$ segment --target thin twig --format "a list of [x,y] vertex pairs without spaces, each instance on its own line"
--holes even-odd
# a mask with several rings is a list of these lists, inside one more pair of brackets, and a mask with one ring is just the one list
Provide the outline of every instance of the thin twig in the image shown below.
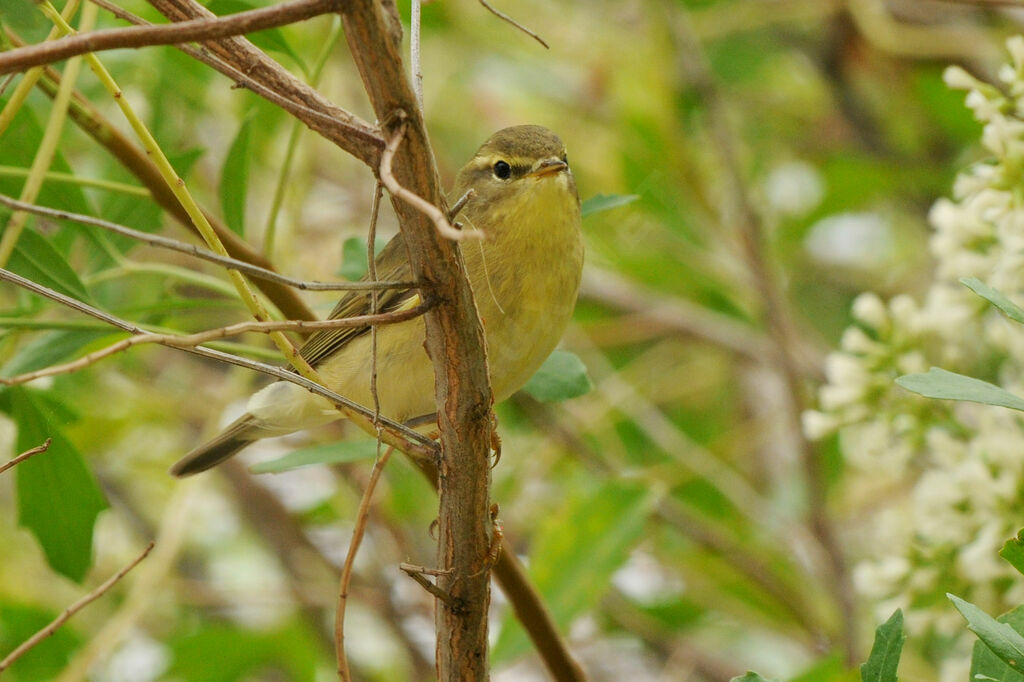
[[[326,399],[350,416],[354,414],[370,423],[373,416],[372,411],[329,389],[289,370],[203,347],[180,347],[182,351],[260,372],[298,385]],[[0,268],[0,280],[9,282],[122,330],[135,334],[148,334],[145,330],[131,323],[6,270]],[[379,422],[386,430],[384,441],[411,456],[429,461],[435,461],[438,454],[438,445],[425,436],[399,423],[385,417],[380,417]]]
[[[177,49],[227,76],[239,87],[249,90],[287,111],[312,129],[370,165],[376,165],[383,142],[370,124],[329,102],[306,84],[294,78],[276,62],[262,52],[258,53],[262,70],[270,71],[274,85],[269,86],[250,69],[245,70],[205,48],[199,48],[186,44],[177,44]],[[94,3],[123,20],[138,26],[152,26],[152,23],[105,0],[95,0]],[[237,50],[232,54],[244,63],[246,57]],[[193,19],[205,19],[210,17],[196,15]]]
[[434,576],[449,575],[452,573],[452,569],[443,569],[429,568],[405,562],[399,564],[399,569],[407,573],[415,573]]
[[389,446],[375,462],[359,505],[353,530],[353,534],[342,570],[339,585],[338,603],[335,620],[335,640],[337,667],[340,679],[346,682],[351,679],[347,660],[344,651],[344,619],[350,581],[355,558],[364,535],[372,496],[383,469],[394,450]]
[[[367,239],[368,283],[375,283],[377,279],[376,258],[376,229],[383,189],[382,183],[378,180],[375,184]],[[371,330],[371,367],[370,390],[373,402],[375,421],[380,417],[380,404],[377,386],[378,352],[377,339],[377,329],[375,325]],[[370,314],[375,316],[378,312],[378,292],[374,289],[371,293],[371,307]]]
[[327,282],[298,280],[264,268],[233,258],[219,255],[202,247],[134,229],[95,217],[54,209],[20,201],[0,193],[0,203],[15,209],[35,214],[101,228],[155,247],[169,249],[236,270],[255,278],[266,280],[303,290],[316,291],[374,291],[390,289],[406,289],[420,286],[413,282],[378,282]]
[[[392,312],[318,321],[286,320],[261,322],[249,321],[186,335],[147,332],[126,338],[70,362],[48,366],[41,369],[7,378],[0,377],[0,384],[11,386],[25,383],[47,376],[53,376],[78,371],[97,362],[102,359],[142,344],[157,344],[174,348],[195,347],[208,342],[249,332],[269,333],[277,331],[291,331],[306,332],[333,329],[349,328],[402,322],[421,315],[433,306],[424,302],[406,310],[397,310]],[[379,416],[379,408],[374,412]]]
[[449,210],[448,217],[449,222],[453,221],[462,210],[476,194],[476,190],[470,187],[453,205]]
[[403,121],[396,132],[387,143],[381,157],[381,162],[379,172],[380,178],[390,193],[411,205],[428,217],[434,224],[441,235],[455,241],[471,238],[483,238],[487,235],[481,230],[463,231],[455,229],[448,220],[443,211],[401,185],[392,173],[392,160],[404,136],[407,124]]
[[479,0],[484,7],[496,16],[522,31],[532,37],[544,47],[549,50],[549,44],[541,38],[538,34],[533,31],[492,6],[485,0]]
[[421,111],[423,110],[423,76],[421,66],[420,38],[421,34],[421,0],[412,0],[410,20],[410,63],[412,71],[412,83],[418,105]]
[[442,589],[424,577],[423,573],[428,573],[428,570],[402,563],[398,567],[420,585],[430,594],[450,607],[454,607],[452,595]]
[[47,438],[47,440],[42,444],[22,453],[0,466],[0,474],[28,459],[35,455],[46,451],[49,447],[53,439]]
[[19,646],[0,662],[0,672],[8,668],[19,658],[46,638],[50,636],[64,623],[80,610],[103,595],[137,565],[146,558],[155,545],[151,541],[139,556],[98,587],[68,607],[56,618],[49,624],[37,632]]
[[340,0],[291,0],[274,6],[241,12],[223,17],[185,21],[167,25],[155,25],[98,30],[0,53],[0,74],[10,73],[34,66],[51,63],[79,55],[119,48],[177,44],[200,40],[209,40],[244,34],[281,26],[340,10],[345,3]]

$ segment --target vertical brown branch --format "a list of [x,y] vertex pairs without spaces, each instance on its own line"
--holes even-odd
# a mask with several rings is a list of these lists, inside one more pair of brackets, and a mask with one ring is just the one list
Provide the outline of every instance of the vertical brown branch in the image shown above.
[[[491,532],[489,512],[491,400],[482,330],[456,242],[444,239],[425,215],[392,195],[415,279],[429,284],[442,303],[426,317],[426,348],[435,365],[435,387],[442,452],[440,463],[439,568],[447,572],[438,578],[438,586],[452,598],[436,604],[438,680],[483,680],[488,678],[487,614],[489,603],[489,572],[487,566]],[[388,139],[405,123],[405,137],[392,162],[395,179],[404,187],[438,207],[444,203],[434,159],[419,110],[400,53],[401,31],[393,2],[357,0],[345,5],[342,16],[349,45],[375,112]]]

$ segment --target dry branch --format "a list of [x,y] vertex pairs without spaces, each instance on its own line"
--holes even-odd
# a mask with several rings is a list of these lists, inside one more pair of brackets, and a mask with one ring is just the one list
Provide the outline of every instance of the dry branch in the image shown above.
[[[426,317],[426,349],[435,366],[435,390],[442,454],[439,464],[440,494],[438,567],[453,571],[438,578],[438,588],[451,595],[456,609],[442,602],[436,603],[437,663],[439,681],[488,678],[487,616],[489,603],[489,571],[483,570],[491,540],[489,509],[491,419],[491,398],[483,335],[470,288],[462,270],[457,243],[444,238],[425,214],[392,195],[415,279],[428,283],[442,303]],[[401,28],[392,3],[369,0],[351,0],[341,11],[349,46],[376,115],[389,139],[405,124],[404,140],[394,157],[394,177],[399,184],[444,212],[444,201],[435,164],[417,102],[401,58]]]
[[94,53],[113,49],[175,44],[233,36],[281,26],[339,10],[344,0],[290,0],[279,5],[242,12],[223,17],[193,20],[167,25],[154,25],[100,30],[66,37],[0,53],[0,74],[6,74],[88,53]]
[[141,333],[119,341],[67,363],[52,365],[30,372],[7,378],[0,377],[0,384],[9,386],[22,384],[40,378],[78,371],[105,358],[138,345],[157,344],[174,348],[193,348],[209,342],[249,332],[269,333],[277,331],[291,331],[308,332],[331,329],[354,328],[370,325],[391,324],[406,321],[423,314],[436,304],[431,298],[408,309],[376,314],[355,316],[317,321],[294,320],[274,321],[248,321],[187,335],[152,333]]
[[339,582],[338,602],[335,619],[335,643],[337,666],[340,679],[347,682],[351,677],[344,648],[344,619],[350,581],[355,559],[365,531],[371,500],[384,467],[392,454],[393,448],[389,447],[375,462],[359,505],[351,538]]
[[[375,416],[372,411],[292,371],[203,347],[186,346],[178,349],[197,355],[260,372],[298,385],[328,400],[349,417],[366,421],[373,420]],[[6,281],[101,321],[123,331],[138,335],[149,333],[138,326],[6,270],[0,268],[0,281]],[[377,423],[383,428],[380,434],[384,443],[395,447],[414,458],[435,461],[437,457],[436,443],[403,425],[381,416],[377,418]]]
[[65,609],[59,616],[20,645],[0,662],[0,673],[8,668],[19,658],[44,639],[50,636],[64,623],[80,610],[103,595],[130,571],[148,556],[154,545],[151,541],[140,555],[98,587]]
[[28,450],[18,455],[0,466],[0,474],[10,469],[24,461],[36,455],[46,451],[49,447],[51,443],[51,439],[48,438],[44,443]]
[[[418,285],[414,282],[374,281],[342,282],[327,282],[299,280],[234,258],[221,256],[202,247],[134,229],[102,219],[66,211],[54,209],[20,201],[0,193],[0,204],[22,211],[61,220],[97,227],[133,239],[150,246],[172,250],[240,271],[254,278],[268,281],[303,290],[318,291],[372,291],[413,288]],[[320,328],[308,322],[295,327],[292,331],[310,332]]]

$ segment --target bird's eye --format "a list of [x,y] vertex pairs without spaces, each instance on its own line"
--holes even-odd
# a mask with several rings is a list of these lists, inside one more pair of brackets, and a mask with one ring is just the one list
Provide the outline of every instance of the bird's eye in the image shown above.
[[568,165],[568,162],[567,153],[563,153],[563,155],[561,158],[562,162]]
[[503,160],[499,160],[493,164],[493,172],[495,176],[500,179],[508,179],[511,174],[511,168],[509,164]]

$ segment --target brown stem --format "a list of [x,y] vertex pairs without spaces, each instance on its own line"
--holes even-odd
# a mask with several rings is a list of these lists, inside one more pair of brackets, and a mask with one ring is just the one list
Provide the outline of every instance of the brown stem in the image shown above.
[[[148,189],[154,201],[178,222],[198,233],[191,220],[145,152],[114,126],[92,106],[84,96],[75,92],[68,110],[73,121],[113,156]],[[286,318],[300,320],[313,320],[317,317],[295,290],[288,286],[268,280],[257,280],[256,285]],[[267,270],[274,270],[273,264],[213,215],[203,212],[231,257]],[[61,78],[57,72],[47,67],[38,85],[49,96],[54,97]],[[24,44],[8,27],[7,36],[16,44]]]
[[46,638],[50,636],[62,625],[76,613],[86,606],[100,597],[137,565],[146,558],[155,545],[151,541],[140,555],[94,590],[84,596],[63,611],[59,616],[20,645],[0,662],[0,673],[8,668],[19,658]]
[[[426,348],[435,368],[435,393],[442,452],[439,464],[440,497],[438,567],[452,572],[438,577],[438,587],[452,597],[454,606],[436,602],[437,660],[438,680],[485,680],[488,676],[487,614],[489,603],[489,572],[486,568],[492,531],[489,513],[491,410],[492,395],[489,384],[482,330],[468,282],[462,272],[457,244],[442,237],[426,214],[392,196],[415,278],[433,286],[442,303],[426,317]],[[416,99],[401,59],[401,31],[394,4],[385,1],[353,0],[342,8],[342,18],[351,51],[378,120],[382,121],[388,140],[405,124],[405,135],[393,161],[394,180],[435,207],[445,208],[436,167]]]
[[[494,578],[510,603],[517,618],[537,650],[548,671],[556,682],[582,682],[587,679],[582,669],[571,653],[543,599],[532,584],[508,539],[504,537],[497,560],[493,567]],[[413,461],[434,488],[438,487],[437,470],[422,459]]]
[[51,439],[48,438],[44,443],[28,450],[18,455],[7,462],[0,465],[0,474],[28,459],[36,455],[47,451],[51,443]]
[[86,33],[81,33],[12,50],[0,54],[0,74],[10,73],[88,53],[120,48],[133,48],[157,45],[168,45],[233,36],[285,25],[339,10],[343,0],[290,0],[279,5],[241,12],[227,16],[182,22],[169,25],[156,25],[98,30]]
[[[247,88],[284,109],[310,128],[342,149],[373,168],[377,168],[384,142],[376,127],[332,103],[316,90],[300,80],[242,36],[233,36],[203,43],[204,48],[199,50],[179,44],[179,49],[231,78],[237,85]],[[150,4],[170,20],[179,22],[200,19],[216,18],[214,14],[193,0],[150,0]]]

